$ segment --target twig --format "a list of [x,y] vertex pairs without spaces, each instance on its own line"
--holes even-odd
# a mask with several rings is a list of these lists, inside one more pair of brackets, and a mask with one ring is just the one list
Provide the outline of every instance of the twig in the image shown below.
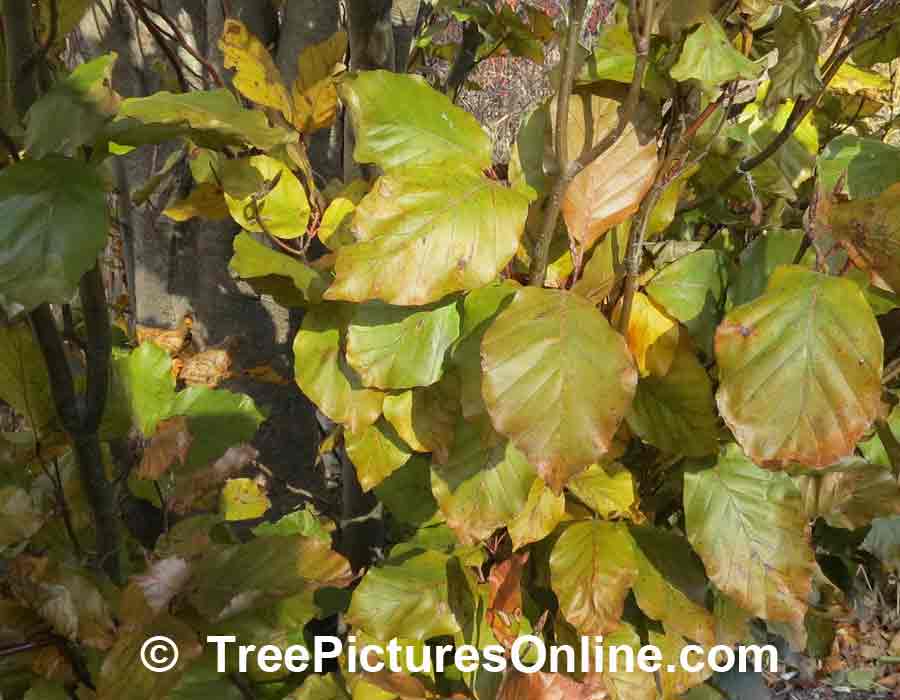
[[884,447],[895,476],[900,475],[900,443],[894,435],[890,426],[885,420],[878,420],[876,423],[876,432]]
[[59,15],[58,0],[49,0],[50,18],[50,26],[48,32],[47,39],[37,52],[30,57],[23,65],[21,69],[21,76],[25,78],[41,61],[45,59],[56,40],[58,32]]
[[163,36],[159,26],[152,21],[147,14],[144,5],[137,0],[126,0],[138,17],[145,25],[161,50],[165,55],[175,71],[177,80],[180,88],[182,92],[189,92],[189,85],[185,77],[180,60],[168,44]]
[[628,95],[621,109],[617,125],[609,134],[591,148],[585,148],[576,160],[569,163],[566,139],[567,135],[568,107],[574,81],[575,65],[575,51],[585,8],[585,0],[579,0],[575,4],[570,22],[563,59],[563,68],[557,107],[556,141],[558,174],[548,199],[530,270],[530,285],[542,287],[545,281],[550,247],[558,221],[565,191],[577,175],[613,145],[620,137],[633,119],[638,106],[641,89],[649,55],[649,42],[654,4],[654,0],[647,0],[643,31],[639,27],[638,0],[630,0],[629,25],[632,31],[637,53],[634,73]]
[[885,366],[883,373],[882,384],[884,385],[888,385],[900,375],[900,356],[892,360],[889,364]]

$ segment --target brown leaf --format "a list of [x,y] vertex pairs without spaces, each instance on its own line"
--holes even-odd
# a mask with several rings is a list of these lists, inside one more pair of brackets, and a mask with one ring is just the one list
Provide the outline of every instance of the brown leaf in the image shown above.
[[137,343],[151,342],[163,349],[171,355],[176,355],[184,349],[187,343],[192,322],[191,316],[184,316],[175,329],[161,329],[138,325],[136,327]]
[[193,442],[193,437],[189,431],[187,417],[179,416],[161,422],[149,445],[144,451],[137,474],[139,478],[149,480],[157,480],[170,469],[176,460],[183,465],[186,461],[188,453]]
[[579,683],[563,674],[539,672],[527,674],[511,668],[506,673],[497,695],[497,700],[599,700],[610,697],[598,676],[591,676],[589,683]]
[[499,642],[510,649],[515,641],[519,627],[518,622],[522,614],[521,580],[524,567],[529,557],[528,551],[514,555],[493,567],[489,577],[490,594],[486,618]]
[[220,346],[206,350],[186,359],[179,375],[180,379],[190,386],[201,385],[214,388],[231,376],[231,369],[234,362],[232,352],[237,343],[236,338],[229,338]]
[[[562,204],[562,211],[570,236],[581,244],[585,250],[589,249],[599,237],[635,213],[654,181],[659,165],[655,138],[643,132],[638,125],[631,123],[612,146],[576,176],[567,189]],[[620,101],[586,93],[574,95],[571,103],[568,127],[568,147],[570,157],[575,158],[607,136],[617,123]]]
[[213,492],[228,478],[240,472],[243,468],[257,457],[259,453],[255,448],[248,444],[241,444],[230,448],[208,468],[193,473],[190,478],[176,487],[176,491],[170,503],[170,508],[174,513],[181,514],[187,513],[194,505]]

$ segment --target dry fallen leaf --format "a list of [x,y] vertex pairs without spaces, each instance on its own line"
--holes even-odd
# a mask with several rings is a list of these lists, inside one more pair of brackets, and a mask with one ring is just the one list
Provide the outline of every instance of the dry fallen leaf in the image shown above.
[[152,480],[158,479],[169,470],[176,460],[182,464],[186,461],[193,439],[188,427],[187,417],[179,416],[161,422],[149,445],[144,451],[138,471],[138,478]]

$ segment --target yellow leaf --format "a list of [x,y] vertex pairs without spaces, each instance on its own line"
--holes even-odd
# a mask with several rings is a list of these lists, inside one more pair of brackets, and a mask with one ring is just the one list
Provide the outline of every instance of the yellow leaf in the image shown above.
[[235,521],[259,518],[271,507],[271,503],[262,487],[254,480],[247,478],[229,479],[221,491],[220,510],[226,521]]
[[354,180],[341,190],[330,203],[323,216],[317,232],[319,240],[332,250],[336,250],[342,245],[355,242],[355,238],[349,229],[349,225],[356,207],[368,191],[370,186],[368,182],[361,180]]
[[179,200],[164,210],[163,214],[177,222],[183,222],[192,218],[197,217],[211,221],[220,221],[228,219],[230,215],[223,191],[217,184],[210,182],[203,182],[196,186],[185,199]]
[[292,114],[291,100],[281,75],[265,46],[252,34],[242,22],[234,19],[227,19],[218,45],[223,52],[225,67],[236,71],[233,81],[236,88],[248,99],[260,105],[278,110],[290,121]]
[[333,77],[342,61],[347,49],[347,34],[342,31],[323,42],[307,48],[299,55],[297,77],[292,87],[292,99],[294,112],[293,125],[304,133],[310,133],[330,125],[337,113],[338,97]]
[[[679,332],[677,321],[667,315],[645,295],[639,292],[634,297],[628,328],[625,335],[627,343],[642,376],[654,375],[661,377],[667,374],[673,362],[678,344]],[[621,302],[613,316],[617,319],[621,312]]]

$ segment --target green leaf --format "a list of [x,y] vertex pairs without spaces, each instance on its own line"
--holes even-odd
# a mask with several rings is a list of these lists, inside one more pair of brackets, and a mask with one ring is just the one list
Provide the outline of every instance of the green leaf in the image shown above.
[[28,323],[24,321],[0,326],[0,399],[11,406],[15,411],[25,417],[35,434],[39,435],[51,429],[57,420],[51,392],[50,379],[39,347]]
[[802,244],[805,235],[803,231],[776,229],[765,233],[755,239],[742,253],[731,279],[727,297],[727,308],[731,308],[753,301],[763,294],[773,273],[779,266],[792,264]]
[[788,475],[764,471],[748,460],[734,444],[722,452],[714,468],[685,474],[684,504],[688,539],[703,561],[711,581],[743,608],[766,620],[785,622],[797,627],[803,626],[815,563],[809,540],[809,527],[804,514],[799,490]]
[[379,179],[357,208],[353,226],[358,242],[338,248],[335,267],[336,281],[326,293],[326,298],[359,301],[374,299],[403,306],[428,304],[454,292],[477,288],[491,282],[516,253],[523,230],[529,202],[522,194],[487,178],[472,166],[416,165],[394,169]]
[[271,523],[267,522],[255,527],[252,531],[256,537],[273,536],[288,536],[297,534],[320,539],[326,542],[330,542],[331,538],[322,521],[312,506],[307,505]]
[[769,71],[771,83],[764,103],[771,108],[786,100],[811,99],[818,94],[822,86],[822,81],[818,61],[820,46],[820,38],[817,28],[809,16],[786,3],[781,9],[781,15],[775,25],[774,34],[774,41],[778,51],[778,61]]
[[350,696],[344,686],[339,682],[336,673],[322,674],[309,674],[300,687],[284,700],[350,700]]
[[198,611],[210,620],[221,620],[252,608],[257,608],[308,591],[313,591],[325,586],[341,587],[348,584],[352,578],[351,567],[344,557],[331,550],[330,543],[318,537],[288,536],[259,537],[244,544],[214,546],[195,564],[190,595],[191,602]]
[[108,229],[105,188],[99,173],[85,163],[53,155],[45,159],[16,162],[0,171],[0,304],[10,316],[21,310],[30,311],[42,303],[69,303],[83,274],[93,267],[106,242]]
[[37,679],[25,695],[23,700],[69,700],[70,697],[64,685],[59,682],[52,682],[48,680]]
[[342,337],[346,332],[347,317],[352,310],[342,306],[327,305],[313,308],[305,314],[301,328],[296,337],[293,347],[295,359],[294,371],[296,381],[303,393],[331,420],[345,425],[352,431],[358,431],[375,422],[381,412],[384,395],[380,392],[363,387],[359,378],[346,362],[341,349]]
[[247,281],[258,293],[271,295],[279,304],[289,307],[303,306],[320,302],[324,291],[329,283],[328,277],[297,259],[272,249],[256,240],[249,233],[239,233],[234,240],[234,254],[229,263],[229,267],[241,278]]
[[444,635],[454,635],[460,631],[460,627],[449,606],[447,570],[449,559],[446,555],[431,551],[421,551],[396,559],[389,559],[380,566],[369,569],[354,592],[346,618],[348,623],[362,629],[377,639],[389,639],[400,637],[421,641]]
[[193,440],[185,465],[187,469],[204,468],[224,455],[230,447],[251,441],[265,418],[250,396],[221,389],[214,389],[204,386],[192,386],[177,394],[171,409],[171,416],[186,416]]
[[121,407],[111,404],[107,411],[107,416],[111,411],[119,411],[132,417],[133,424],[137,426],[146,438],[152,437],[159,422],[170,416],[175,398],[175,379],[172,373],[172,362],[170,356],[162,348],[151,342],[145,342],[130,353],[114,352],[112,364],[116,385],[122,393],[116,395]]
[[759,75],[762,68],[735,49],[721,25],[713,16],[707,15],[701,24],[687,38],[678,61],[670,72],[672,78],[681,82],[691,80],[698,81],[707,93],[714,95],[722,84],[738,79],[752,79]]
[[575,476],[568,482],[567,487],[580,501],[603,518],[628,514],[636,502],[635,487],[631,472],[618,463],[602,465],[597,464],[591,465],[588,469]]
[[721,382],[716,396],[720,413],[749,457],[760,464],[777,467],[794,463],[810,467],[825,467],[852,453],[858,441],[870,428],[880,411],[883,344],[877,321],[858,286],[851,281],[814,272],[798,266],[781,266],[775,271],[763,296],[730,312],[716,334],[716,350]]
[[406,464],[395,471],[375,488],[375,493],[378,499],[391,513],[394,518],[402,523],[418,527],[432,519],[438,511],[438,506],[432,493],[429,461],[421,456],[413,456]]
[[459,335],[460,316],[455,301],[444,305],[422,310],[393,307],[378,303],[358,305],[351,319],[347,334],[347,361],[360,376],[365,386],[382,389],[404,389],[435,384],[441,379],[446,352]]
[[471,544],[485,540],[496,530],[517,516],[526,505],[530,489],[537,476],[535,469],[512,444],[495,435],[493,441],[483,437],[480,426],[461,420],[458,425],[453,449],[445,465],[432,464],[431,477],[432,491],[449,525],[463,544]]
[[257,192],[232,194],[229,190],[228,181],[225,181],[225,200],[232,217],[243,229],[256,233],[265,233],[281,239],[293,239],[305,235],[310,214],[310,206],[305,190],[299,180],[285,164],[264,154],[248,158],[244,166],[256,170],[263,186]]
[[115,53],[111,53],[79,66],[69,75],[54,84],[49,91],[33,104],[26,115],[25,148],[31,158],[42,158],[53,153],[70,156],[81,146],[92,144],[106,123],[114,117],[118,106],[119,97],[109,86],[117,57]]
[[460,401],[463,415],[468,421],[486,414],[482,392],[481,346],[484,335],[493,320],[512,299],[519,286],[509,281],[504,281],[477,289],[467,294],[463,302],[462,325],[459,339],[452,352],[452,361],[460,376]]
[[247,478],[228,479],[222,490],[220,498],[220,513],[226,521],[237,521],[254,519],[262,517],[272,505],[265,491],[255,480]]
[[345,432],[344,437],[347,455],[355,466],[359,482],[365,492],[377,486],[409,460],[412,453],[399,437],[393,427],[383,419],[357,432]]
[[604,27],[600,33],[592,54],[588,57],[577,78],[581,82],[595,82],[607,80],[630,84],[634,75],[636,60],[635,44],[627,23],[627,12],[624,8],[616,12],[616,22]]
[[900,181],[900,148],[884,143],[877,139],[847,134],[842,134],[827,144],[820,155],[818,161],[820,184],[825,191],[832,192],[843,177],[844,188],[852,199],[876,197],[892,185]]
[[508,522],[508,530],[514,550],[543,539],[552,533],[560,523],[567,519],[565,496],[554,494],[541,479],[535,479],[532,483],[525,506]]
[[862,544],[862,548],[880,560],[887,569],[895,572],[900,570],[900,516],[886,518],[879,518],[873,521],[870,530]]
[[118,144],[135,147],[165,141],[178,137],[187,137],[200,147],[220,149],[226,146],[252,146],[265,150],[296,141],[298,137],[297,133],[281,127],[270,127],[262,111],[244,109],[227,89],[209,91],[193,91],[181,94],[160,91],[148,97],[127,99],[122,102],[117,118],[106,130],[107,139]]
[[697,457],[716,453],[718,445],[718,422],[712,390],[712,384],[705,368],[701,365],[689,343],[681,342],[668,373],[662,377],[651,374],[640,379],[632,408],[627,418],[629,427],[646,442],[666,453]]
[[393,395],[386,395],[383,408],[385,417],[407,444],[416,452],[433,452],[435,461],[445,464],[454,438],[456,423],[459,413],[459,384],[455,374],[446,374],[441,381],[429,387],[419,388]]
[[680,258],[657,273],[647,287],[647,294],[670,315],[685,324],[692,336],[707,356],[712,356],[712,339],[721,314],[728,279],[727,260],[721,251],[703,249]]
[[550,559],[551,586],[559,599],[561,613],[583,635],[608,634],[619,626],[627,593],[638,576],[637,563],[632,539],[624,525],[596,520],[577,522],[568,527],[553,547]]
[[634,585],[634,592],[638,604],[647,616],[664,624],[666,628],[706,646],[715,645],[715,620],[711,612],[704,607],[703,600],[708,584],[702,564],[684,537],[669,531],[648,527],[632,527],[631,533],[636,545],[634,549],[639,573]]
[[373,163],[386,170],[409,164],[424,165],[452,164],[482,170],[491,167],[492,146],[489,138],[473,116],[453,104],[447,96],[435,90],[421,77],[379,70],[362,72],[344,78],[339,86],[340,96],[350,114],[357,140],[354,155],[356,162]]
[[571,292],[539,289],[530,287],[518,291],[512,303],[499,315],[485,335],[482,345],[483,395],[494,427],[509,438],[525,455],[552,489],[558,494],[568,479],[598,460],[610,449],[612,439],[633,398],[638,374],[623,338],[610,327],[605,317],[589,302]]

